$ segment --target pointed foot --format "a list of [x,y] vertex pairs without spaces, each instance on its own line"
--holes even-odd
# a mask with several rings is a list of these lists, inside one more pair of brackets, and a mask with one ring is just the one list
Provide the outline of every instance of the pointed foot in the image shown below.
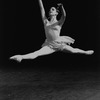
[[21,62],[22,60],[22,56],[20,55],[17,55],[13,56],[8,59],[13,60],[14,60],[18,62]]
[[93,50],[89,50],[87,51],[86,52],[87,55],[91,55],[95,52]]

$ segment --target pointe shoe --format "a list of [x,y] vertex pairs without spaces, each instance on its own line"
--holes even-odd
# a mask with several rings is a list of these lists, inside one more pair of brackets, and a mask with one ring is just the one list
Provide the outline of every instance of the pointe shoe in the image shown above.
[[22,60],[22,56],[20,55],[16,55],[11,57],[10,58],[10,59],[15,60],[18,62],[21,62]]
[[92,50],[90,50],[85,53],[89,55],[90,55],[94,53],[94,51]]

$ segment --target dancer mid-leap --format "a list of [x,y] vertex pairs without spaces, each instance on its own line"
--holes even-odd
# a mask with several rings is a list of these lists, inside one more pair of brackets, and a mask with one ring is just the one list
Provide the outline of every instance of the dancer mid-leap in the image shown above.
[[[72,53],[77,53],[90,55],[93,54],[94,51],[92,50],[87,50],[87,51],[76,48],[71,47],[70,45],[71,43],[73,44],[75,40],[70,37],[66,36],[60,36],[60,33],[61,29],[66,17],[66,13],[62,4],[60,2],[58,5],[57,10],[55,7],[51,7],[49,14],[50,16],[50,21],[46,18],[45,13],[45,11],[43,5],[42,0],[39,0],[39,3],[42,17],[44,25],[45,32],[46,38],[46,39],[40,50],[35,51],[35,52],[23,55],[16,55],[9,58],[12,59],[13,59],[19,62],[20,62],[24,59],[34,59],[39,56],[47,55],[53,53],[57,51],[68,51]],[[61,11],[62,15],[60,20],[58,21],[56,18],[59,12],[58,8],[62,10]]]

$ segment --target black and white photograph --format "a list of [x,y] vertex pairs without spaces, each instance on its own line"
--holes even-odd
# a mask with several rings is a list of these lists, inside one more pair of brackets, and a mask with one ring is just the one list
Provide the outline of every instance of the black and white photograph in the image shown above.
[[99,44],[100,40],[99,39],[100,34],[99,27],[99,20],[100,16],[99,11],[99,1],[97,0],[93,1],[89,0],[80,1],[82,0],[4,0],[0,1],[0,60],[0,100],[100,100],[100,79]]

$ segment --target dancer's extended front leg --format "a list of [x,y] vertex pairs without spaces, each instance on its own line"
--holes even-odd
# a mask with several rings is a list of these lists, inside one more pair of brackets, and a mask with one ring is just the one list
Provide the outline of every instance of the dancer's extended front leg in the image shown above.
[[77,53],[90,55],[94,53],[94,51],[92,50],[86,50],[86,51],[78,48],[74,48],[68,45],[67,45],[63,47],[63,50],[68,51],[72,53]]
[[39,50],[35,51],[35,52],[23,55],[16,55],[9,58],[12,59],[13,59],[19,62],[21,62],[21,60],[26,59],[34,59],[38,57],[39,56],[47,55],[52,53],[56,51],[47,46],[45,46],[43,47]]

